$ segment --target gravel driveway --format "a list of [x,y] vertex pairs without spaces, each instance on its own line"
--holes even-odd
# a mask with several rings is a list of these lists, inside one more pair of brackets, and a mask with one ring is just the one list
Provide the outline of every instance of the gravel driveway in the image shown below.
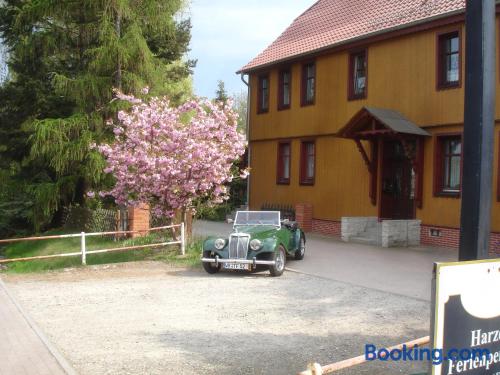
[[[304,369],[309,361],[315,361],[324,364],[362,354],[365,343],[389,345],[428,335],[429,306],[427,302],[311,276],[288,272],[279,278],[270,278],[267,273],[255,274],[221,273],[212,277],[201,271],[172,268],[162,263],[143,262],[93,267],[27,276],[2,276],[23,306],[80,374],[294,374]],[[346,371],[342,374],[406,374],[418,372],[426,367],[421,363],[412,364],[371,363]]]

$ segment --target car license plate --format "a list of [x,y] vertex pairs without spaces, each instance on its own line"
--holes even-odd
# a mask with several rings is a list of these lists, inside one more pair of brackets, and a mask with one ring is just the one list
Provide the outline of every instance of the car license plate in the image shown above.
[[246,264],[232,263],[224,263],[223,266],[224,269],[241,270],[246,270],[250,267]]

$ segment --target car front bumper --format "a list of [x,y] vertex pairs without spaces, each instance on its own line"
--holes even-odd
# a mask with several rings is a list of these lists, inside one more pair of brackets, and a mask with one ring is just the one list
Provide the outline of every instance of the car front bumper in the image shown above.
[[254,267],[258,265],[265,265],[274,266],[276,261],[258,260],[254,257],[254,258],[250,260],[246,259],[221,259],[221,258],[217,256],[214,258],[202,258],[202,262],[207,263],[215,263],[217,267],[219,263],[220,264],[225,264],[229,263],[236,264],[248,264],[253,266]]

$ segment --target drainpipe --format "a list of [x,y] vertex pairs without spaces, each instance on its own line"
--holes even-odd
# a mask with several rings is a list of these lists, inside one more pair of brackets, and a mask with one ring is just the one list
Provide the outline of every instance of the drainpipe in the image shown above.
[[[247,102],[246,125],[246,134],[248,147],[247,152],[247,157],[248,161],[247,163],[247,167],[250,168],[251,158],[250,134],[250,118],[251,96],[251,88],[248,81],[246,81],[244,77],[244,73],[240,73],[240,77],[242,81],[247,87]],[[247,177],[247,182],[246,201],[247,209],[249,208],[250,196],[250,185],[251,173]]]

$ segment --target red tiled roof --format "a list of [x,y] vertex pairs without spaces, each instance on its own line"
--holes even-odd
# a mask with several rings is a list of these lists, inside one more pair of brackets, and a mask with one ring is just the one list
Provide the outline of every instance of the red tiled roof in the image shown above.
[[465,8],[465,0],[319,0],[296,19],[292,23],[273,43],[239,71],[250,71],[269,64],[334,46],[351,40],[401,27],[405,25],[426,21],[426,19],[442,17],[450,14],[463,12]]

